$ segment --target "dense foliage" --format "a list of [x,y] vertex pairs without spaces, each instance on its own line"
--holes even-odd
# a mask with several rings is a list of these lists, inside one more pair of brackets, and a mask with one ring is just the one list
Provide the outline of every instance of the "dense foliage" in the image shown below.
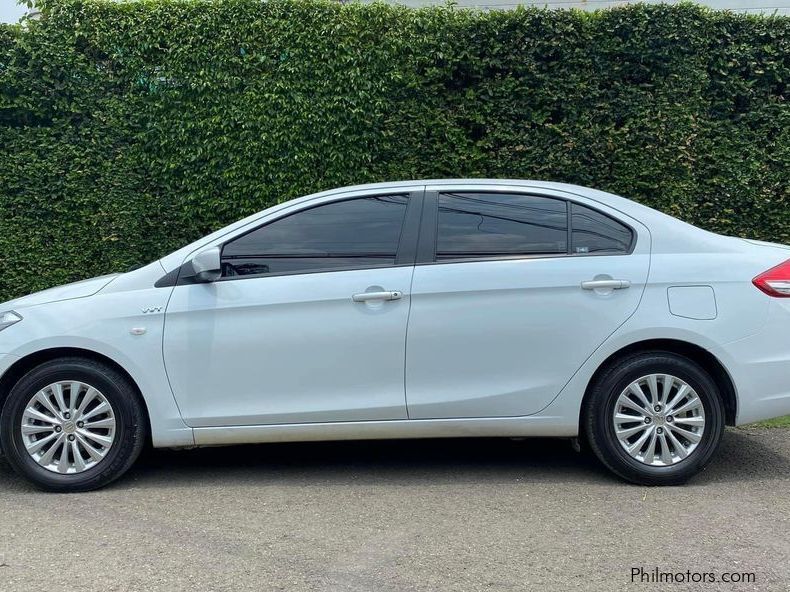
[[58,283],[147,262],[217,227],[276,202],[317,190],[369,181],[445,177],[508,177],[549,179],[592,186],[625,195],[717,232],[790,242],[790,89],[790,19],[715,12],[695,6],[637,6],[593,13],[531,9],[499,12],[475,12],[447,8],[411,9],[380,4],[356,5],[317,0],[165,0],[116,3],[96,0],[36,0],[44,19],[0,28],[0,300]]

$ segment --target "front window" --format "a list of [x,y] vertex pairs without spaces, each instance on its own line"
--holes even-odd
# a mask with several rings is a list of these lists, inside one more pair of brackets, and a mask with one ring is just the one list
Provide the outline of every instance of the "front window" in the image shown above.
[[334,202],[300,211],[262,226],[226,244],[222,252],[222,264],[223,276],[275,275],[387,266],[394,265],[405,215],[408,197],[401,195],[360,198]]

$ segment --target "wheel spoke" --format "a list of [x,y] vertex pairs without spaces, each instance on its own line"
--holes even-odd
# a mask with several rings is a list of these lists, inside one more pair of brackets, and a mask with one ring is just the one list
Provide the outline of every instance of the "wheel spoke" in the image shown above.
[[701,435],[697,433],[681,428],[675,425],[671,427],[670,426],[670,430],[682,436],[688,440],[693,443],[698,443],[701,439]]
[[94,400],[99,394],[97,390],[89,386],[79,406],[75,412],[75,419],[79,418],[88,404]]
[[700,427],[705,425],[705,418],[698,416],[694,416],[692,417],[681,417],[675,418],[675,424],[679,424],[695,426],[700,426]]
[[42,390],[37,393],[34,398],[48,411],[51,413],[54,418],[59,418],[60,414],[52,404],[48,396]]
[[644,416],[647,415],[643,413],[641,416],[630,415],[621,413],[616,413],[615,420],[618,424],[640,422],[644,422]]
[[80,429],[76,432],[84,438],[87,438],[105,447],[109,446],[112,442],[112,438],[105,436],[93,433],[84,429]]
[[85,421],[85,429],[110,428],[115,428],[115,420],[110,417],[105,418],[93,421]]
[[40,421],[50,424],[54,426],[60,424],[60,421],[57,419],[48,415],[42,413],[32,407],[28,407],[25,411],[23,416],[23,420],[26,418],[34,419]]
[[69,399],[70,407],[70,412],[75,413],[76,408],[76,404],[78,395],[81,390],[81,383],[77,382],[72,382],[70,386],[70,401]]
[[635,455],[642,447],[647,439],[651,435],[654,430],[652,426],[647,430],[628,448],[629,453]]
[[682,384],[678,389],[675,395],[670,402],[667,403],[666,407],[669,412],[681,401],[686,397],[691,389],[688,384]]
[[29,454],[33,455],[40,451],[46,444],[59,437],[58,434],[53,431],[51,434],[33,442],[33,443],[25,446]]
[[636,403],[631,399],[623,394],[618,400],[618,405],[638,412],[644,417],[644,416],[648,415],[648,411],[643,407]]
[[671,441],[676,453],[681,459],[685,458],[688,454],[685,447],[682,444],[674,435],[671,430],[667,430],[667,436]]
[[71,442],[66,439],[62,440],[62,445],[58,464],[57,465],[57,471],[60,473],[64,473],[68,472],[69,465],[68,458],[68,454]]
[[660,397],[659,393],[658,382],[657,384],[658,375],[650,375],[647,380],[647,382],[651,397],[651,404],[655,405],[655,404],[659,402]]
[[646,409],[650,409],[651,406],[650,403],[645,396],[644,393],[638,383],[633,383],[629,388],[629,392],[636,396]]
[[688,396],[690,389],[689,385],[683,383],[679,388],[672,400],[666,405],[667,412],[674,413],[674,407]]
[[33,435],[41,433],[50,432],[54,432],[54,425],[39,425],[23,424],[20,432],[24,435]]
[[110,410],[109,404],[105,401],[104,401],[80,417],[83,421],[87,421],[91,417],[101,414],[106,413]]
[[52,387],[55,398],[57,404],[61,415],[64,413],[69,412],[69,408],[65,401],[64,392],[61,383],[57,383]]
[[87,452],[93,461],[96,462],[100,461],[103,457],[102,451],[95,448],[81,435],[77,433],[77,439]]
[[76,439],[70,442],[71,446],[72,453],[74,460],[74,465],[77,472],[82,472],[86,467],[85,463],[83,459],[78,445],[78,441]]
[[662,375],[662,393],[660,399],[660,403],[666,407],[669,400],[669,396],[674,383],[674,379],[670,376],[666,375]]
[[701,407],[701,401],[695,396],[680,407],[676,409],[669,411],[675,416],[685,413],[689,411],[695,410]]
[[662,447],[661,456],[661,460],[663,464],[668,465],[672,464],[672,458],[667,441],[665,433],[660,435],[661,447]]
[[621,429],[616,429],[616,433],[619,438],[628,438],[640,432],[649,428],[650,426],[640,422],[640,425],[634,427]]
[[50,464],[52,460],[57,449],[60,448],[64,441],[64,437],[61,433],[57,438],[57,439],[51,447],[39,458],[37,462],[41,465],[45,467]]
[[644,454],[644,461],[648,463],[653,463],[655,456],[655,450],[657,439],[657,435],[654,429],[649,440],[648,446]]

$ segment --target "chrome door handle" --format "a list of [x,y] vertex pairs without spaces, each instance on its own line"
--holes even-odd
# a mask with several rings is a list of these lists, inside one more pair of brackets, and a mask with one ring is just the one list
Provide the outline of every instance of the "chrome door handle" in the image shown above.
[[401,299],[403,295],[401,291],[379,291],[375,292],[365,292],[352,295],[352,300],[355,302],[364,302],[378,300],[389,301]]
[[607,279],[605,280],[590,280],[581,282],[581,288],[587,290],[609,289],[616,290],[630,288],[631,282],[627,280]]

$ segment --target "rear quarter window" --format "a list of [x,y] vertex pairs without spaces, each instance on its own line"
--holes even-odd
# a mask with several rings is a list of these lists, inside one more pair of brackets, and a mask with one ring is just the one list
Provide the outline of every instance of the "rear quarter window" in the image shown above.
[[607,215],[574,202],[571,206],[571,254],[595,253],[608,254],[629,253],[633,240],[633,231],[627,226]]

